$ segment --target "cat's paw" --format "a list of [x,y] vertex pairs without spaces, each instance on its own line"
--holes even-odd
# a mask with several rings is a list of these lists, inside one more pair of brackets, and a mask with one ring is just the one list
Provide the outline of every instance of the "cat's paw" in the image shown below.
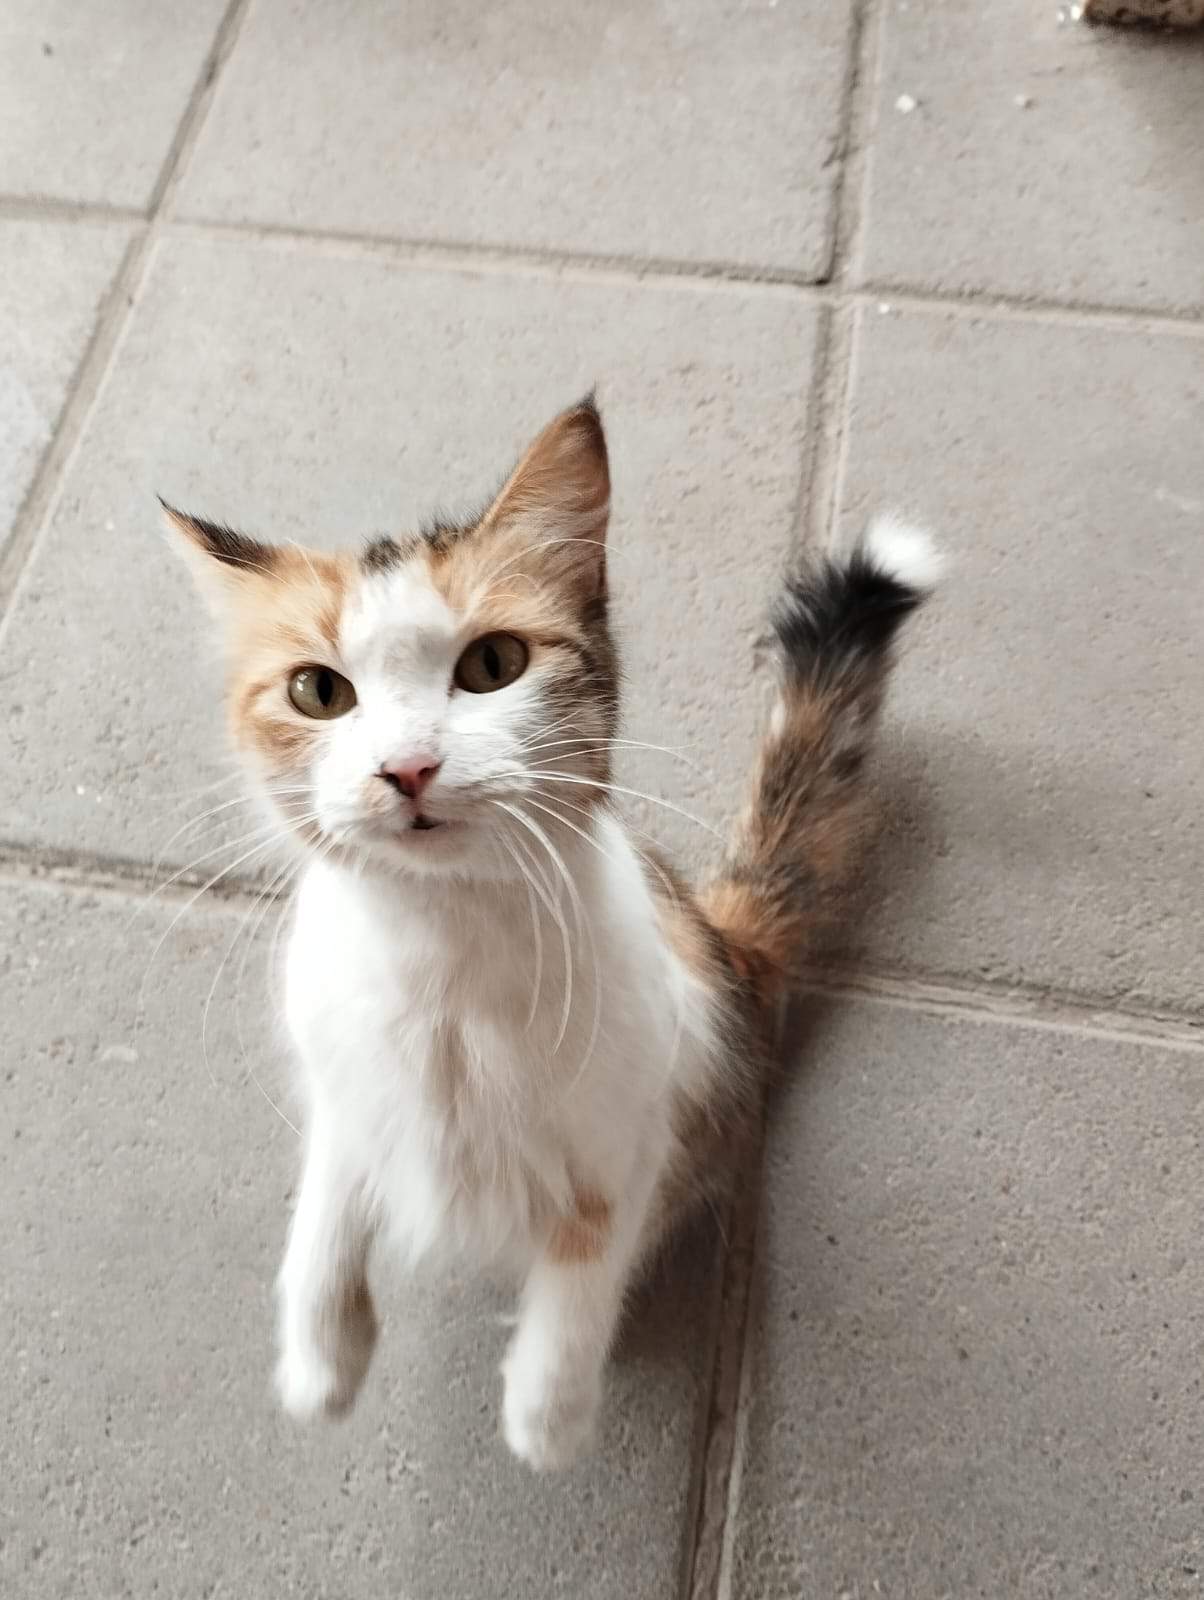
[[291,1323],[286,1316],[281,1355],[276,1370],[276,1387],[283,1409],[297,1420],[307,1421],[320,1416],[337,1419],[351,1408],[368,1371],[379,1330],[367,1284],[358,1284],[345,1294],[336,1319],[315,1314],[314,1323],[329,1330],[333,1320],[333,1351],[328,1355],[311,1331],[314,1324],[305,1319]]
[[356,1390],[341,1379],[337,1367],[314,1351],[309,1351],[293,1346],[283,1351],[277,1364],[275,1376],[277,1393],[283,1409],[297,1421],[306,1422],[322,1416],[334,1418],[344,1414],[354,1401]]
[[568,1467],[588,1448],[594,1436],[601,1397],[601,1385],[598,1373],[552,1376],[535,1369],[525,1370],[521,1361],[510,1358],[504,1368],[503,1432],[507,1444],[514,1454],[538,1472],[555,1471]]

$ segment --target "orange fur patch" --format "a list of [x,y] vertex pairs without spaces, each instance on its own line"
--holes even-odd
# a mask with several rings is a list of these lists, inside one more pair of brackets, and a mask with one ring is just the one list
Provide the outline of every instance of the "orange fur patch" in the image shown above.
[[664,937],[680,960],[697,979],[708,986],[721,988],[730,983],[734,969],[739,976],[744,975],[731,959],[732,955],[699,905],[694,893],[679,874],[652,849],[643,851],[645,879],[654,897],[658,921]]
[[[572,726],[561,730],[565,737],[578,736],[578,743],[558,747],[573,758],[571,770],[605,783],[610,773],[608,742],[617,668],[606,629],[591,626],[583,615],[580,592],[565,581],[557,565],[521,528],[483,525],[453,540],[420,552],[433,586],[476,637],[497,631],[515,634],[528,644],[533,667],[547,673],[548,699],[561,698],[573,716]],[[601,798],[601,792],[582,786],[560,795],[577,805],[589,805]],[[558,752],[548,749],[547,758],[554,761]]]
[[275,772],[303,768],[310,742],[323,725],[303,716],[289,703],[287,687],[292,671],[311,662],[333,666],[337,658],[340,619],[355,576],[355,561],[350,556],[330,556],[283,547],[276,551],[272,576],[241,573],[231,585],[228,643],[230,687],[229,711],[233,737],[241,747],[255,750],[267,758]]
[[570,1216],[560,1218],[554,1226],[548,1249],[549,1258],[558,1265],[584,1265],[599,1260],[605,1253],[610,1237],[612,1209],[608,1200],[597,1191],[586,1188],[574,1188],[574,1211]]

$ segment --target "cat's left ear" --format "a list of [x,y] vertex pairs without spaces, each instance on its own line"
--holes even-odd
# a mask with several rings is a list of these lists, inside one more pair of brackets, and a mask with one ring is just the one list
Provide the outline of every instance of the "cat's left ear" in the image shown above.
[[592,394],[550,422],[527,450],[482,520],[481,530],[502,529],[520,534],[532,545],[532,554],[549,581],[567,582],[590,598],[605,596],[605,544],[610,502],[610,483],[606,442],[600,417]]
[[224,526],[181,512],[160,498],[165,522],[173,543],[188,564],[200,591],[212,611],[220,617],[225,616],[235,595],[252,580],[275,577],[278,555],[276,548]]

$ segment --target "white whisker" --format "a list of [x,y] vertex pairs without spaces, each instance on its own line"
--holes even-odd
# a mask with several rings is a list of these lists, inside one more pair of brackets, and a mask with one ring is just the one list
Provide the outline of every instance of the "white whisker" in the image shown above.
[[[658,842],[645,832],[631,824],[624,824],[624,831],[628,836],[628,842],[637,856],[661,881],[669,898],[677,909],[681,910],[681,899],[673,882],[653,856],[640,849],[629,836],[632,831],[637,832],[655,846]],[[684,996],[679,992],[677,997],[674,1036],[666,1067],[666,1076],[671,1078],[684,1030]],[[544,798],[554,805],[566,806],[589,819],[594,814],[587,808],[558,796],[545,795]],[[585,838],[610,859],[614,859],[590,833],[574,828]],[[527,803],[538,806],[542,810],[550,810],[529,797]],[[567,818],[560,818],[566,826],[573,827]]]
[[516,850],[511,850],[507,840],[499,835],[499,843],[506,848],[519,871],[526,889],[531,916],[533,940],[535,952],[535,974],[531,1000],[525,1027],[525,1032],[530,1033],[537,1015],[542,986],[543,963],[542,930],[534,889],[529,874]]
[[497,775],[501,777],[525,777],[583,786],[609,793],[616,793],[637,798],[662,807],[690,821],[722,841],[722,836],[718,830],[701,818],[668,801],[650,794],[604,780],[578,777],[557,772],[549,772],[536,769],[517,769],[512,772]]
[[[560,930],[565,962],[565,994],[559,1031],[552,1049],[552,1055],[558,1051],[567,1032],[571,1011],[573,980],[573,969],[572,946],[565,920],[558,901],[548,897],[546,902]],[[512,806],[503,801],[495,799],[492,803],[516,820],[542,843],[553,860],[558,859],[550,842],[535,823]],[[561,862],[560,869],[573,900],[576,901],[576,890]]]
[[[164,943],[181,920],[201,898],[225,877],[239,866],[259,853],[276,845],[289,835],[286,830],[273,830],[268,837],[241,854],[232,862],[212,876],[193,893],[172,919],[152,950],[139,990],[137,1010],[141,1011],[144,1002],[146,985],[155,960]],[[209,851],[201,860],[213,855],[217,851]]]

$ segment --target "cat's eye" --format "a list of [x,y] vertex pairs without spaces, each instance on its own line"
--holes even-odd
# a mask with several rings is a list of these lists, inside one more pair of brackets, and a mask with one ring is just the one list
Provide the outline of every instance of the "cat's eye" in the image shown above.
[[506,633],[492,633],[477,639],[466,648],[456,665],[453,679],[458,687],[472,693],[489,693],[505,687],[521,676],[528,664],[529,650],[523,640]]
[[323,666],[311,665],[299,669],[292,674],[288,684],[288,695],[293,706],[307,717],[327,720],[337,718],[349,712],[356,705],[356,693],[350,681],[334,670]]

